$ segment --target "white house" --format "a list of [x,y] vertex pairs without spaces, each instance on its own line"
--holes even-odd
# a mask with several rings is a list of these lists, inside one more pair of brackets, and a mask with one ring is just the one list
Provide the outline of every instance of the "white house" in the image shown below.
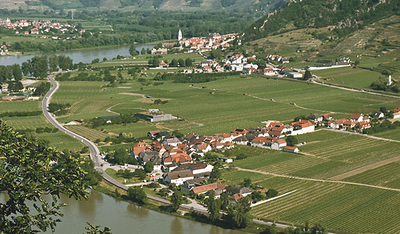
[[192,171],[190,170],[186,170],[184,171],[176,171],[167,173],[164,177],[164,181],[167,183],[173,183],[178,186],[183,184],[185,181],[189,180],[194,179],[194,175]]

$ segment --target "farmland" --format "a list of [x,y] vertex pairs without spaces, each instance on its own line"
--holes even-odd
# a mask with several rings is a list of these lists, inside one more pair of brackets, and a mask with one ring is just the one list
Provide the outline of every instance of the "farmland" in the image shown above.
[[[400,148],[400,143],[371,139],[366,137],[322,130],[317,132],[298,136],[299,141],[308,143],[300,148],[302,154],[293,154],[244,146],[240,146],[233,150],[236,154],[243,153],[247,155],[247,159],[234,161],[231,168],[223,172],[223,178],[226,183],[240,184],[244,178],[249,178],[255,183],[262,186],[278,190],[281,194],[296,190],[294,193],[270,202],[254,207],[251,212],[257,217],[272,220],[300,224],[308,221],[312,223],[320,223],[324,226],[335,231],[350,232],[398,232],[400,228],[398,224],[400,217],[394,208],[400,204],[400,192],[395,190],[400,188],[399,163],[398,161],[379,166],[358,174],[344,178],[345,183],[351,182],[369,185],[353,185],[332,181],[331,178],[379,162],[383,162],[393,159],[398,159]],[[380,189],[367,186],[374,185],[386,187],[388,189]],[[371,212],[376,212],[375,219],[371,220]]]
[[[88,119],[96,117],[116,115],[105,110],[111,107],[111,111],[119,113],[132,113],[152,108],[156,108],[184,119],[184,121],[170,121],[157,124],[157,127],[201,134],[212,134],[229,131],[237,127],[261,126],[261,121],[271,119],[289,122],[296,116],[313,112],[326,113],[332,113],[334,117],[347,117],[354,112],[362,112],[366,113],[376,110],[381,106],[392,108],[400,104],[400,100],[383,97],[376,97],[370,94],[354,93],[306,83],[272,79],[267,79],[260,77],[235,76],[201,84],[173,83],[169,81],[164,81],[160,84],[154,86],[150,75],[145,85],[137,80],[131,80],[124,84],[116,87],[107,87],[105,82],[67,81],[62,81],[60,90],[55,94],[53,102],[68,103],[73,104],[69,115],[58,119],[62,122],[66,122],[77,119]],[[161,105],[155,105],[135,94],[150,96],[154,99],[168,99],[168,103]],[[289,104],[295,102],[296,106]],[[112,127],[115,131],[118,128]],[[118,129],[117,133],[123,129]]]

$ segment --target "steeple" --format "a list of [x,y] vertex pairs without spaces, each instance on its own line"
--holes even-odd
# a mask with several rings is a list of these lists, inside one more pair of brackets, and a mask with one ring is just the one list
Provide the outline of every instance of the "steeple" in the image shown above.
[[180,28],[178,34],[178,43],[183,37],[182,36],[182,32]]

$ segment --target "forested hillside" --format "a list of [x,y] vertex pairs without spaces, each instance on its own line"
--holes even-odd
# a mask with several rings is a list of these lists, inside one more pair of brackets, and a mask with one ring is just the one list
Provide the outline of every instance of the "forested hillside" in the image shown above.
[[245,38],[249,41],[280,33],[297,29],[308,28],[319,28],[331,26],[329,38],[342,37],[362,28],[366,25],[384,18],[400,13],[400,1],[396,0],[348,0],[344,1],[340,0],[304,0],[300,1],[292,0],[279,10],[265,16],[258,20],[245,31]]
[[61,10],[90,8],[105,9],[117,9],[130,10],[134,9],[139,10],[152,10],[156,9],[163,10],[193,10],[197,11],[210,10],[225,10],[238,11],[253,12],[261,15],[267,12],[273,11],[284,5],[289,0],[33,0],[29,1],[11,0],[2,0],[0,3],[0,9],[43,9]]

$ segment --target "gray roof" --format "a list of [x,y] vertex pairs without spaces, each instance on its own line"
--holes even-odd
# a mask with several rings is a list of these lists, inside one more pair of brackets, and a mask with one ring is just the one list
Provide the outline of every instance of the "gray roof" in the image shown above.
[[143,163],[150,161],[155,165],[160,165],[162,164],[162,160],[160,156],[159,157],[159,152],[155,151],[146,151],[142,152],[138,155],[140,159]]
[[236,186],[230,186],[226,188],[226,191],[229,193],[235,194],[240,193],[240,194],[251,193],[252,191],[248,188],[244,188]]

